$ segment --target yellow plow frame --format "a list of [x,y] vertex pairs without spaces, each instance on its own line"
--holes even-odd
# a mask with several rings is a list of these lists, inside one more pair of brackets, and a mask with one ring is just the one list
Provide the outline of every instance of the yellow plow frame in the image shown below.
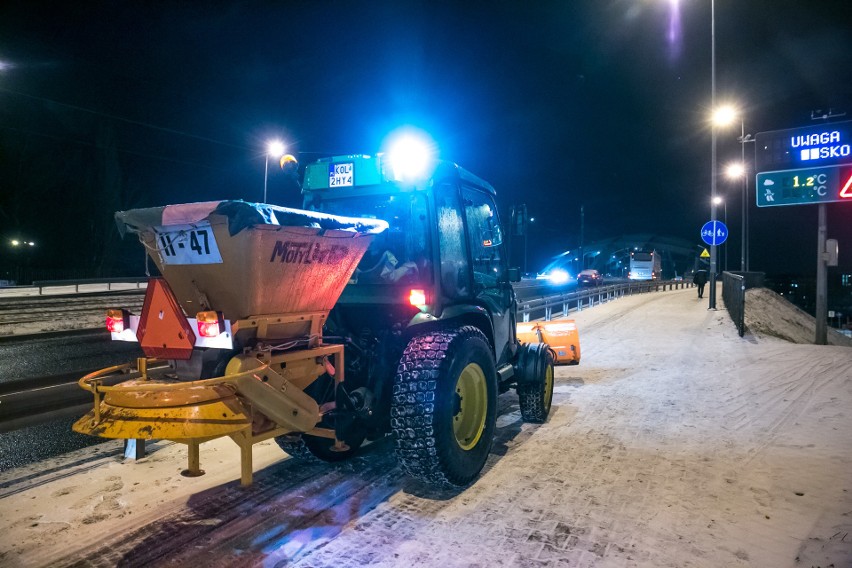
[[172,370],[165,362],[155,359],[140,358],[135,362],[106,368],[85,376],[79,382],[80,387],[94,394],[94,408],[74,424],[73,429],[80,433],[108,438],[170,440],[188,445],[188,466],[183,475],[201,476],[199,444],[224,436],[230,437],[241,449],[241,484],[248,487],[252,482],[252,445],[285,434],[296,432],[335,439],[336,446],[344,447],[343,442],[336,440],[334,429],[316,427],[327,408],[320,409],[316,401],[303,390],[324,372],[333,376],[336,385],[343,381],[343,345],[320,345],[312,348],[276,353],[252,349],[230,359],[224,376],[194,381],[180,381],[167,376]]

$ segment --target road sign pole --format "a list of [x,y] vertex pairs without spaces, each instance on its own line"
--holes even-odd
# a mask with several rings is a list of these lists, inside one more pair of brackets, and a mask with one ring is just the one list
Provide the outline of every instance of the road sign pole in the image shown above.
[[[716,183],[717,172],[716,133],[715,125],[711,127],[712,133],[712,149],[711,186],[711,220],[715,234],[717,216],[716,213],[716,193],[717,188]],[[708,309],[712,310],[716,310],[716,282],[717,260],[717,252],[716,239],[714,235],[711,245],[710,254],[710,277],[709,302]]]
[[818,205],[818,250],[816,305],[816,310],[815,314],[816,322],[815,345],[826,345],[827,341],[827,272],[826,245],[827,225],[826,206],[823,202]]
[[[711,143],[712,147],[711,156],[711,218],[715,230],[716,212],[717,182],[717,128],[715,119],[711,124]],[[716,101],[716,74],[715,19],[715,0],[711,0],[711,108],[714,114],[717,110]],[[709,310],[716,310],[716,274],[717,250],[715,236],[711,245],[710,272]]]

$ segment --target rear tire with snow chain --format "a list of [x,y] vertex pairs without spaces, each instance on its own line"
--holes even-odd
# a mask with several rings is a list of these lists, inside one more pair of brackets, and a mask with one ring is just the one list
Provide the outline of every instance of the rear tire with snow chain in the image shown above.
[[395,378],[391,411],[391,423],[395,440],[395,454],[407,473],[427,483],[446,486],[463,486],[472,482],[483,468],[491,448],[496,422],[497,382],[495,364],[488,340],[480,330],[472,325],[455,329],[438,330],[413,337],[403,352]]
[[348,436],[344,442],[350,447],[343,451],[333,451],[334,439],[304,434],[300,435],[285,435],[276,437],[275,440],[279,447],[292,457],[304,461],[312,461],[316,459],[326,462],[337,462],[346,460],[355,455],[365,439],[365,435],[361,431]]
[[[342,441],[349,447],[342,451],[333,451],[334,439],[306,434],[295,433],[276,437],[275,440],[282,449],[292,457],[304,461],[311,461],[315,458],[325,462],[339,462],[348,459],[356,454],[366,438],[366,430],[362,424],[356,421],[348,427],[342,437]],[[314,398],[319,405],[334,399],[334,381],[329,375],[322,375],[313,383],[306,388],[305,392]],[[335,429],[334,415],[330,414],[323,417],[318,426],[333,430]]]
[[545,422],[551,409],[554,383],[554,359],[552,351],[546,344],[539,343],[522,344],[518,359],[518,381],[517,390],[522,418],[524,422],[539,423]]

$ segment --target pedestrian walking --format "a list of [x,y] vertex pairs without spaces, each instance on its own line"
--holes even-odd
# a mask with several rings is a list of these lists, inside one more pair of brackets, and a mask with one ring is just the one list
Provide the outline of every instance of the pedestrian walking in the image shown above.
[[702,269],[696,271],[693,277],[693,283],[697,286],[698,292],[698,298],[703,298],[704,288],[708,280],[708,272]]

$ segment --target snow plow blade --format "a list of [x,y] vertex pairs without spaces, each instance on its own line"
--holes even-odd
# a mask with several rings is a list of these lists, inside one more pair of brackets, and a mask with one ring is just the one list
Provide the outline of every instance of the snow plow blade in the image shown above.
[[555,364],[580,364],[580,349],[579,334],[574,320],[556,320],[544,322],[526,322],[517,324],[517,333],[519,341],[529,343],[547,343],[555,354]]

